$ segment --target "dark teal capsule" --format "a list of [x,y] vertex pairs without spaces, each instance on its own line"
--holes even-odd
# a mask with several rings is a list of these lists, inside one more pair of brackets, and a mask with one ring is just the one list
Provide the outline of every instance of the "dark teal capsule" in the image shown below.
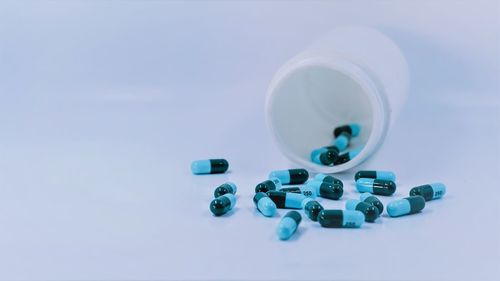
[[345,132],[349,134],[353,137],[355,137],[359,135],[360,131],[361,130],[360,125],[353,123],[351,124],[345,125],[337,127],[333,130],[333,133],[334,137],[338,137],[341,133]]
[[267,194],[262,192],[257,192],[259,193],[256,193],[253,199],[254,202],[257,208],[264,216],[268,217],[272,217],[275,213],[277,208],[275,203],[269,198]]
[[379,214],[382,214],[384,209],[384,205],[383,204],[378,198],[374,196],[370,193],[365,192],[360,195],[360,201],[362,201],[372,205],[378,208],[379,212]]
[[195,174],[209,174],[224,173],[228,170],[229,164],[227,160],[223,159],[211,159],[207,160],[199,160],[192,162],[191,167],[192,173]]
[[322,227],[333,228],[359,228],[363,224],[365,219],[363,214],[359,211],[353,210],[322,210],[318,215],[318,221]]
[[412,196],[404,198],[399,200],[393,201],[387,204],[387,212],[391,217],[395,217],[412,214],[419,212],[425,208],[425,201],[424,197],[417,195],[419,196]]
[[355,175],[355,180],[357,180],[360,178],[366,178],[379,179],[384,180],[395,181],[396,177],[394,173],[389,171],[383,171],[365,170],[361,170],[363,171],[358,171]]
[[322,205],[318,202],[314,200],[310,199],[304,206],[304,211],[308,218],[309,218],[314,221],[317,221],[317,218],[320,212],[324,209]]
[[215,189],[214,193],[214,197],[216,198],[223,195],[228,193],[235,194],[237,190],[237,186],[234,183],[230,182],[226,182]]
[[279,191],[285,192],[298,193],[302,193],[301,189],[298,187],[287,187],[279,189]]
[[378,208],[372,205],[365,202],[360,201],[360,200],[351,199],[347,201],[346,202],[346,210],[356,210],[361,212],[364,214],[366,223],[367,222],[373,222],[378,218],[380,213],[379,212]]
[[339,156],[335,162],[334,161],[334,165],[338,165],[343,164],[351,160],[358,155],[361,150],[362,149],[355,149],[345,153],[339,155]]
[[302,219],[301,214],[296,211],[289,211],[283,218],[280,222],[277,229],[277,234],[280,240],[286,240],[290,238],[296,231]]
[[309,174],[307,170],[303,169],[291,169],[287,170],[282,170],[272,171],[269,176],[269,179],[274,178],[278,178],[282,184],[302,184],[306,182],[309,176]]
[[262,192],[266,193],[266,192],[274,190],[280,189],[282,185],[279,179],[275,178],[271,178],[271,179],[265,181],[258,184],[255,189],[255,193]]
[[356,186],[357,190],[361,193],[368,192],[374,194],[388,196],[392,195],[396,190],[396,185],[394,182],[390,181],[375,179],[363,178],[361,178],[356,181]]
[[320,173],[321,174],[317,174],[314,178],[314,180],[320,181],[322,182],[326,182],[338,185],[341,185],[343,188],[343,183],[341,180],[334,177],[333,176]]
[[337,200],[341,198],[343,194],[343,185],[326,182],[315,181],[311,181],[306,184],[306,187],[308,187],[315,191],[318,196],[329,199]]
[[303,201],[306,197],[302,194],[293,193],[277,191],[269,191],[267,194],[275,204],[276,204],[277,208],[298,209],[302,209],[302,203]]
[[433,184],[428,184],[420,186],[414,187],[411,189],[409,195],[412,196],[420,195],[420,196],[424,197],[425,201],[428,201],[441,198],[446,192],[446,188],[444,184],[440,183],[431,183]]
[[211,212],[216,216],[220,216],[225,214],[231,210],[234,206],[236,203],[236,198],[233,194],[229,193],[228,193],[216,198],[211,202],[210,207]]

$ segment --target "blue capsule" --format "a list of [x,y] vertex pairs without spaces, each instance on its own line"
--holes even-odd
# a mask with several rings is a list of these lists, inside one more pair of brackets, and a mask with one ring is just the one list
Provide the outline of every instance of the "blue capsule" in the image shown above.
[[392,217],[396,217],[411,214],[417,213],[424,209],[425,205],[425,201],[424,197],[420,196],[411,196],[399,200],[393,201],[387,204],[387,213]]
[[280,222],[277,229],[277,234],[280,240],[288,240],[296,231],[302,219],[301,214],[296,211],[289,211],[283,218]]
[[395,182],[396,178],[396,177],[394,173],[389,171],[383,171],[365,170],[361,170],[363,171],[358,171],[355,175],[355,180],[357,180],[360,178],[368,178],[386,180]]
[[193,161],[191,165],[191,169],[192,173],[197,175],[200,174],[209,174],[224,173],[228,170],[229,164],[227,160],[223,159],[211,159],[207,160],[201,160]]
[[211,212],[216,216],[220,216],[225,214],[231,210],[235,206],[236,202],[236,198],[232,193],[228,193],[223,195],[216,198],[211,202],[210,207]]
[[316,221],[319,214],[324,208],[323,207],[320,203],[310,198],[306,198],[302,203],[303,208],[305,213],[311,220]]
[[354,149],[350,151],[339,155],[339,156],[335,162],[334,161],[334,165],[338,165],[343,164],[351,160],[355,157],[361,152],[362,148],[357,148],[359,149]]
[[440,183],[431,183],[433,184],[428,184],[420,186],[414,187],[411,189],[409,195],[412,196],[420,195],[420,196],[424,197],[425,201],[428,201],[441,198],[446,192],[446,188],[444,184]]
[[349,124],[341,126],[335,128],[333,132],[334,137],[338,137],[341,133],[347,133],[353,137],[355,137],[359,135],[361,129],[360,125],[355,123],[350,123],[352,124]]
[[253,198],[253,200],[257,208],[264,216],[269,217],[273,217],[276,212],[277,207],[275,203],[269,198],[267,194],[262,192],[257,192]]
[[304,194],[305,190],[307,190],[315,193],[315,196],[309,196],[315,198],[313,197],[319,196],[325,198],[336,200],[337,200],[342,197],[343,193],[343,185],[340,181],[340,185],[339,183],[335,183],[322,181],[318,181],[314,180],[315,181],[309,181],[302,189]]
[[367,192],[374,194],[388,196],[392,195],[396,190],[396,185],[394,182],[390,181],[375,179],[365,178],[361,178],[356,181],[356,187],[357,189],[360,193]]
[[269,191],[267,194],[272,201],[276,204],[277,208],[297,209],[301,209],[303,200],[306,198],[303,194],[292,193],[288,192],[276,191]]
[[331,145],[335,146],[341,151],[346,149],[349,145],[350,139],[351,139],[351,135],[345,132],[342,132],[332,141]]
[[307,170],[303,169],[290,169],[288,170],[282,170],[272,171],[269,176],[270,180],[272,178],[278,178],[282,184],[302,184],[306,182],[309,176]]
[[346,202],[346,210],[356,210],[361,212],[364,214],[366,223],[367,222],[374,222],[379,216],[379,209],[373,205],[370,204],[365,202],[360,201],[360,200],[351,199],[347,201]]
[[383,204],[378,198],[374,196],[370,193],[365,192],[360,195],[360,201],[370,204],[378,208],[379,212],[379,214],[382,214],[384,209],[384,205]]
[[305,197],[310,198],[316,198],[317,196],[317,191],[316,187],[310,185],[308,181],[308,183],[300,188],[301,192]]
[[360,211],[350,210],[322,210],[317,217],[318,221],[322,227],[335,228],[359,228],[364,223],[365,219],[364,215]]
[[329,146],[313,150],[311,153],[311,161],[317,164],[324,165],[330,165],[334,163],[337,159],[339,155],[339,149],[335,146]]
[[235,194],[237,191],[237,187],[234,183],[230,182],[226,182],[215,189],[214,193],[214,197],[216,198],[223,195],[227,193]]

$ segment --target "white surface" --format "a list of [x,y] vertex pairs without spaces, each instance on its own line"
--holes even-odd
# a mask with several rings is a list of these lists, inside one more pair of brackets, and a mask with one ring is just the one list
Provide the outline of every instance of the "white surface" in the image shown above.
[[[325,279],[498,280],[500,255],[499,187],[496,179],[500,168],[498,3],[475,1],[423,2],[392,1],[362,2],[216,2],[51,2],[3,2],[0,6],[0,270],[0,279]],[[421,214],[393,219],[384,217],[375,224],[367,224],[361,229],[321,229],[305,217],[298,234],[289,242],[277,241],[275,231],[279,218],[268,219],[255,212],[251,198],[255,184],[266,177],[271,169],[289,167],[272,143],[264,124],[264,93],[270,79],[280,64],[330,28],[343,23],[373,24],[391,27],[408,57],[412,72],[412,89],[408,104],[380,152],[362,167],[392,170],[398,175],[398,190],[394,198],[403,197],[413,185],[442,180],[449,187],[445,199],[429,203]],[[239,201],[231,216],[213,219],[207,208],[216,185],[227,180],[237,182]],[[231,173],[214,176],[192,176],[188,167],[193,159],[223,156],[231,162]],[[351,185],[352,172],[341,175],[347,189],[341,201],[322,201],[326,207],[343,207],[347,199],[359,197]]]

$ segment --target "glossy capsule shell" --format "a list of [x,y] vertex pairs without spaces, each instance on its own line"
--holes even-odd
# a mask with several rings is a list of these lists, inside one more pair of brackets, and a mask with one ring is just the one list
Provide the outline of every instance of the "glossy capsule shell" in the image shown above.
[[359,228],[363,224],[365,219],[363,214],[359,211],[354,210],[322,210],[318,215],[318,221],[322,227],[333,228]]
[[341,185],[343,188],[343,183],[341,180],[329,175],[320,173],[315,176],[314,179],[316,181],[326,182]]
[[412,196],[404,198],[399,200],[393,201],[387,204],[387,212],[391,217],[395,217],[412,214],[419,212],[425,208],[425,199],[421,196]]
[[216,198],[223,195],[228,193],[235,194],[237,191],[237,187],[234,183],[230,182],[227,182],[217,187],[214,191],[214,197]]
[[317,164],[324,165],[329,166],[327,165],[332,165],[337,159],[339,155],[339,153],[335,151],[331,150],[326,150],[319,153],[320,154],[315,154],[314,158],[311,159],[312,162]]
[[262,182],[258,184],[257,185],[255,188],[255,193],[262,192],[266,192],[279,189],[283,186],[278,178],[269,178],[271,179]]
[[355,175],[355,180],[357,180],[360,178],[368,178],[386,180],[395,182],[396,178],[396,177],[394,173],[389,171],[383,171],[365,170],[361,170],[363,171],[358,171]]
[[191,165],[191,170],[193,174],[211,174],[224,173],[228,170],[229,166],[229,164],[227,160],[223,159],[210,159],[208,160],[201,160],[193,161]]
[[365,202],[360,201],[360,200],[351,199],[347,201],[346,202],[346,210],[356,210],[362,212],[364,215],[366,223],[367,222],[373,222],[379,217],[380,213],[378,208],[372,205]]
[[277,234],[280,240],[288,240],[296,231],[302,219],[301,214],[296,211],[290,211],[283,217],[278,226],[277,230]]
[[379,214],[382,214],[384,209],[384,205],[383,204],[378,198],[374,196],[370,193],[362,193],[360,196],[360,201],[370,204],[374,206],[379,210]]
[[259,192],[254,195],[253,200],[257,208],[263,215],[267,217],[271,217],[275,215],[276,211],[277,208],[275,203],[269,198],[267,194],[262,192]]
[[326,182],[315,181],[311,181],[306,184],[306,187],[310,188],[316,192],[317,196],[330,199],[337,200],[341,198],[343,194],[343,187],[341,184],[337,184]]
[[279,189],[279,191],[285,192],[298,193],[302,193],[300,188],[298,187],[287,187]]
[[334,165],[338,165],[343,164],[349,161],[358,155],[361,150],[362,149],[355,149],[350,151],[339,155],[339,156],[335,162],[334,161]]
[[431,183],[433,184],[428,184],[415,187],[412,188],[409,193],[410,196],[414,196],[419,195],[421,196],[427,201],[438,199],[445,195],[446,191],[446,188],[444,184],[440,183]]
[[[313,221],[317,221],[317,218],[320,212],[324,209],[322,205],[318,202],[312,199],[307,199],[303,201],[304,208],[304,212],[307,216],[307,217]],[[304,203],[305,201],[305,205]]]
[[356,182],[356,187],[359,192],[362,193],[366,192],[379,195],[389,196],[393,194],[396,190],[396,185],[394,182],[390,181],[375,179],[360,178]]
[[346,132],[342,132],[332,141],[332,145],[337,147],[341,151],[346,149],[349,145],[351,139],[351,135],[350,134]]
[[282,184],[302,184],[306,182],[309,176],[309,173],[304,169],[291,169],[287,170],[282,170],[272,171],[269,176],[269,178],[278,178]]
[[305,196],[301,194],[293,193],[278,191],[269,191],[267,194],[272,201],[276,204],[277,208],[296,209],[302,209],[302,201],[306,198]]
[[220,216],[225,214],[228,212],[235,206],[236,202],[236,198],[233,194],[229,193],[228,193],[216,198],[211,202],[210,207],[211,212],[216,216]]
[[361,130],[361,129],[360,125],[353,123],[345,125],[344,125],[337,127],[333,130],[333,135],[334,137],[338,137],[341,133],[345,132],[349,134],[353,137],[357,137],[359,134]]

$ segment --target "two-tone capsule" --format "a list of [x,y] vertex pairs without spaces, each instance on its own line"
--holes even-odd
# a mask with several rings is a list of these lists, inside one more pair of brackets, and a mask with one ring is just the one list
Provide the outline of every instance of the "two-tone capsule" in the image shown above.
[[301,189],[299,188],[301,187],[285,187],[278,190],[284,192],[298,193],[302,193]]
[[425,205],[425,200],[423,196],[418,195],[416,196],[412,196],[404,198],[399,200],[393,201],[387,204],[387,212],[391,217],[395,217],[412,214],[417,213],[424,209]]
[[317,218],[320,212],[324,209],[322,205],[318,202],[317,201],[310,198],[308,198],[304,200],[302,204],[303,204],[304,211],[308,218],[314,221],[317,221]]
[[393,172],[389,171],[383,171],[365,170],[361,170],[363,171],[358,171],[355,175],[355,181],[356,181],[360,178],[365,178],[378,179],[391,181],[395,182],[396,178],[395,174]]
[[302,219],[301,214],[296,211],[290,211],[283,217],[278,226],[277,230],[277,234],[280,240],[288,240],[296,231]]
[[283,186],[278,178],[269,178],[271,179],[262,182],[258,184],[257,185],[255,188],[255,193],[262,192],[266,192],[279,189]]
[[367,192],[374,194],[388,196],[392,195],[396,190],[396,184],[392,181],[365,178],[361,178],[356,181],[356,187],[357,189],[360,193]]
[[237,191],[237,187],[234,183],[230,182],[227,182],[217,187],[214,191],[214,197],[216,198],[223,195],[228,193],[235,194]]
[[278,191],[269,191],[267,194],[272,201],[276,204],[277,208],[296,209],[301,209],[302,207],[302,202],[306,197],[302,194]]
[[384,209],[384,205],[383,204],[378,198],[374,196],[370,193],[365,192],[360,195],[360,201],[370,204],[374,206],[379,210],[379,214],[382,214]]
[[349,133],[345,132],[341,132],[332,142],[331,145],[335,146],[341,151],[346,149],[349,145],[351,139],[351,135]]
[[210,207],[211,212],[216,216],[220,216],[225,214],[231,210],[235,206],[236,202],[236,198],[233,194],[229,193],[227,193],[223,195],[216,198],[211,202]]
[[446,192],[446,188],[444,184],[440,183],[431,183],[433,184],[428,184],[415,187],[412,188],[409,193],[410,196],[414,196],[418,195],[422,196],[425,200],[426,201],[428,201],[441,198]]
[[337,159],[339,155],[339,149],[335,146],[328,146],[330,147],[325,147],[318,149],[316,149],[311,152],[311,161],[317,164],[326,165],[332,165]]
[[334,165],[338,165],[343,164],[353,159],[361,152],[361,148],[359,149],[354,149],[350,151],[339,155],[339,156],[335,162],[334,161]]
[[311,181],[307,183],[305,187],[303,187],[303,192],[307,189],[315,192],[317,196],[318,196],[329,199],[337,200],[341,198],[343,194],[343,185],[334,183],[326,182],[315,181]]
[[269,217],[273,217],[276,212],[277,207],[275,203],[269,198],[267,194],[262,192],[257,192],[253,198],[253,200],[257,208],[264,216]]
[[333,130],[333,135],[334,137],[338,137],[341,133],[347,133],[353,137],[355,137],[359,135],[361,129],[360,125],[353,123],[345,125],[344,125],[337,127]]
[[314,178],[314,180],[323,182],[327,182],[335,184],[339,184],[339,185],[343,186],[343,182],[341,180],[334,177],[326,174],[320,173],[321,174],[317,174]]
[[378,208],[372,205],[365,202],[360,201],[360,200],[351,199],[347,201],[346,202],[346,210],[356,210],[362,212],[364,215],[366,223],[367,222],[373,222],[379,217],[380,213]]
[[223,159],[210,159],[208,160],[201,160],[193,161],[191,165],[191,169],[192,173],[197,175],[200,174],[211,174],[224,173],[228,170],[229,166],[229,164],[227,160]]
[[306,182],[309,177],[309,174],[307,170],[303,169],[290,169],[286,170],[282,170],[272,171],[269,176],[269,179],[274,178],[278,178],[282,184],[302,184]]
[[365,219],[364,215],[360,211],[352,210],[322,210],[318,215],[317,219],[321,226],[329,228],[359,228],[363,224]]

